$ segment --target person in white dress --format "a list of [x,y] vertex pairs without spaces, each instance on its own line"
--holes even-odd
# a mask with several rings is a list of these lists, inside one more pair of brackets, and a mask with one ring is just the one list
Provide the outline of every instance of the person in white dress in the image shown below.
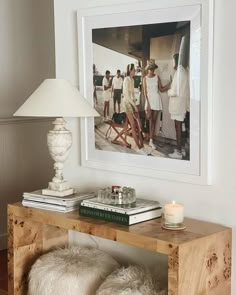
[[182,124],[185,118],[187,110],[189,109],[189,101],[190,95],[189,80],[189,76],[187,71],[179,61],[179,54],[175,54],[173,57],[173,63],[175,72],[172,83],[171,82],[171,87],[168,92],[169,100],[169,111],[172,119],[175,123],[176,135],[177,147],[174,152],[168,155],[171,158],[178,159],[182,159],[185,151],[182,145]]
[[161,92],[167,91],[169,89],[170,83],[163,87],[160,78],[155,73],[155,69],[159,68],[158,67],[153,59],[150,60],[148,60],[147,65],[145,69],[147,71],[147,75],[144,77],[143,82],[144,89],[145,105],[146,116],[149,121],[149,144],[152,148],[156,149],[156,146],[153,141],[154,136],[155,132],[155,128],[158,115],[162,110],[162,103],[160,93]]

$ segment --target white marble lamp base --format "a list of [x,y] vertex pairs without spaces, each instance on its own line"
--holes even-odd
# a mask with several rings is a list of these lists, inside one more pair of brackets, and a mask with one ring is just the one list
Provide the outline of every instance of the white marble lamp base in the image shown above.
[[53,123],[54,129],[48,132],[47,139],[48,148],[51,156],[55,162],[54,165],[55,175],[52,180],[48,185],[48,189],[43,189],[42,192],[45,195],[55,196],[58,197],[62,197],[74,194],[75,190],[69,186],[69,182],[64,180],[63,173],[63,169],[64,163],[68,156],[70,148],[72,144],[72,135],[70,131],[65,128],[65,120],[62,118],[57,118]]
[[53,196],[62,197],[74,194],[76,189],[70,188],[69,182],[65,181],[63,183],[59,183],[49,182],[48,188],[47,189],[43,189],[42,192],[43,195],[48,195]]

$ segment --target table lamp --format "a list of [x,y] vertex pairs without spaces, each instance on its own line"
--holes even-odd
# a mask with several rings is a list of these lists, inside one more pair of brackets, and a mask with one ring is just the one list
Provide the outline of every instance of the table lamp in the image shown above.
[[54,129],[48,132],[47,141],[49,152],[55,163],[54,162],[55,175],[49,184],[47,189],[43,189],[42,193],[46,195],[61,197],[67,196],[72,194],[75,192],[73,188],[71,188],[68,182],[64,180],[63,173],[63,169],[64,163],[68,156],[70,148],[72,144],[72,133],[65,128],[65,122],[64,117],[91,117],[100,116],[97,112],[80,93],[77,88],[71,85],[68,81],[61,79],[46,79],[14,114],[13,116],[36,117],[57,117],[53,123]]

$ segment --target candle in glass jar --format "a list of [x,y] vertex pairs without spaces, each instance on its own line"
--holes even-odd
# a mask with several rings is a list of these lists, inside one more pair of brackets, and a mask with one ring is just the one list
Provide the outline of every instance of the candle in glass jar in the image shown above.
[[171,202],[173,203],[167,204],[164,207],[164,216],[165,224],[170,224],[174,225],[183,223],[184,217],[184,206],[181,204],[179,204],[174,201]]

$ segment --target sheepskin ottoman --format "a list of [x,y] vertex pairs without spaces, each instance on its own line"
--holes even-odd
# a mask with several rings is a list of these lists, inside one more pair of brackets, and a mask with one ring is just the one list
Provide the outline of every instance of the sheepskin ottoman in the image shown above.
[[113,271],[119,267],[119,264],[109,255],[95,248],[86,248],[72,247],[72,248],[56,250],[43,255],[39,258],[37,260],[32,267],[29,274],[28,295],[94,295],[97,289],[107,276]]
[[167,295],[166,290],[161,289],[159,284],[156,280],[155,284],[153,280],[150,271],[140,266],[130,266],[126,268],[123,267],[114,271],[113,273],[109,275],[101,285],[97,291],[95,295]]

